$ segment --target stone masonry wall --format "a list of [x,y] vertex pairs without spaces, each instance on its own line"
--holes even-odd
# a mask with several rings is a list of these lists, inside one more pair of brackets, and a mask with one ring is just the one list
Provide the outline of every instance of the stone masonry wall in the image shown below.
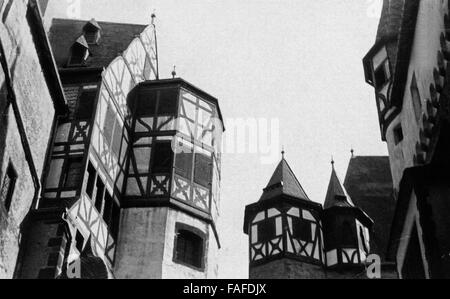
[[[12,83],[24,128],[31,150],[32,156],[38,175],[41,176],[44,167],[44,163],[54,118],[54,110],[52,100],[46,84],[26,16],[28,0],[5,1],[0,16],[0,39],[4,48],[8,66],[12,79]],[[35,191],[29,166],[23,148],[18,126],[18,121],[15,117],[10,104],[2,124],[7,126],[0,138],[0,144],[6,144],[5,150],[0,152],[0,182],[2,182],[8,163],[12,163],[18,175],[17,182],[10,210],[7,214],[3,203],[0,203],[0,278],[13,278],[18,255],[21,235],[20,227],[29,212],[33,202]]]

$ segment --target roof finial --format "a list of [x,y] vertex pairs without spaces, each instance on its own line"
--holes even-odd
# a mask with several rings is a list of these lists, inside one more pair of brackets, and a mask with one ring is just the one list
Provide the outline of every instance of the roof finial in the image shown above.
[[282,160],[286,159],[285,158],[285,152],[286,154],[284,147],[285,146],[283,146],[281,154],[282,154]]
[[155,25],[155,21],[156,17],[155,10],[153,10],[153,13],[151,15],[151,24],[154,25]]
[[352,146],[351,153],[351,158],[354,158],[354,150]]
[[331,158],[331,163],[334,170],[334,165],[335,163],[333,155]]
[[173,80],[175,78],[177,74],[176,71],[176,66],[174,65],[172,73]]

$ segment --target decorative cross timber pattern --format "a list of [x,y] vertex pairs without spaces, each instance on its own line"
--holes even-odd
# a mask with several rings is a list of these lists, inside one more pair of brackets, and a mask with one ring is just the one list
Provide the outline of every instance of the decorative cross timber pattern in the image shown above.
[[209,209],[209,190],[203,188],[198,186],[195,186],[194,189],[194,204],[198,207],[206,211],[210,210]]
[[265,258],[266,254],[265,252],[266,247],[264,243],[263,244],[259,244],[252,246],[251,251],[252,256],[251,259],[254,262],[262,259]]
[[151,193],[150,191],[151,196],[159,196],[168,195],[170,177],[168,176],[152,176],[151,181]]
[[90,126],[87,122],[76,122],[72,125],[74,125],[72,138],[71,138],[70,142],[73,143],[78,142],[82,142],[82,141],[86,142],[88,138],[88,133]]
[[174,128],[174,117],[159,117],[158,120],[157,131],[164,131],[173,130]]
[[172,195],[173,196],[178,199],[181,200],[189,202],[190,200],[191,187],[190,183],[185,180],[181,178],[176,176],[174,179],[174,183]]
[[354,249],[342,249],[342,263],[345,264],[359,264],[360,262],[359,253],[358,255],[358,250]]
[[311,258],[318,260],[322,259],[320,251],[321,249],[320,244],[321,236],[319,226],[315,223],[311,222],[311,227],[313,238],[312,242],[305,241],[298,238],[294,238],[292,225],[288,227],[290,228],[285,233],[287,241],[288,248],[286,249],[291,253],[300,256]]
[[283,252],[283,238],[281,237],[278,238],[273,240],[268,243],[268,254],[269,256],[273,256],[279,254]]

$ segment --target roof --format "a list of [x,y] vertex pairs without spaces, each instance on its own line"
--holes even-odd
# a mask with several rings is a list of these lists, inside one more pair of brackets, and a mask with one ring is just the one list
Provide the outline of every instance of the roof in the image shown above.
[[[392,78],[392,84],[389,99],[394,107],[400,108],[388,118],[391,122],[401,110],[407,79],[409,64],[411,56],[411,51],[413,44],[420,1],[418,0],[384,0],[382,12],[379,25],[375,44],[363,59],[365,70],[366,81],[370,83],[372,75],[370,63],[373,56],[385,45],[391,68]],[[386,130],[387,126],[382,126],[382,135],[384,141],[386,138]]]
[[351,199],[337,175],[333,164],[332,172],[325,200],[324,207],[326,209],[333,207],[355,207]]
[[390,168],[389,157],[366,156],[368,157],[353,157],[350,162],[345,181],[344,186],[355,205],[366,213],[374,222],[374,228],[371,247],[373,252],[378,254],[383,257],[386,255],[391,226],[396,203],[393,194],[393,182]]
[[404,4],[405,0],[384,0],[379,24],[377,33],[376,42],[378,42],[384,39],[397,38],[401,28],[403,13]]
[[[104,22],[95,22],[101,29],[101,36],[98,44],[93,45],[89,45],[90,58],[86,61],[86,67],[107,67],[121,52],[125,51],[134,38],[141,34],[148,25],[127,24]],[[93,20],[87,21],[64,19],[53,19],[49,35],[55,58],[58,67],[64,68],[69,58],[71,47],[77,41],[79,37],[83,35],[83,29],[86,24],[94,24]]]
[[277,167],[262,195],[259,201],[264,201],[282,195],[286,195],[303,200],[310,201],[303,188],[290,167],[287,161],[283,158]]

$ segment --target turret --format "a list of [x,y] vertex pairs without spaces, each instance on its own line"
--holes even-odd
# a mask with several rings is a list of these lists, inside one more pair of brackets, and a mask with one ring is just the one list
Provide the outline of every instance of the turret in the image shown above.
[[[250,266],[250,278],[256,279],[285,278],[323,278],[322,264],[325,260],[323,254],[323,241],[320,221],[321,205],[311,201],[295,176],[287,161],[283,157],[258,202],[248,206],[245,213],[244,232],[249,236]],[[297,269],[292,271],[288,269]]]

